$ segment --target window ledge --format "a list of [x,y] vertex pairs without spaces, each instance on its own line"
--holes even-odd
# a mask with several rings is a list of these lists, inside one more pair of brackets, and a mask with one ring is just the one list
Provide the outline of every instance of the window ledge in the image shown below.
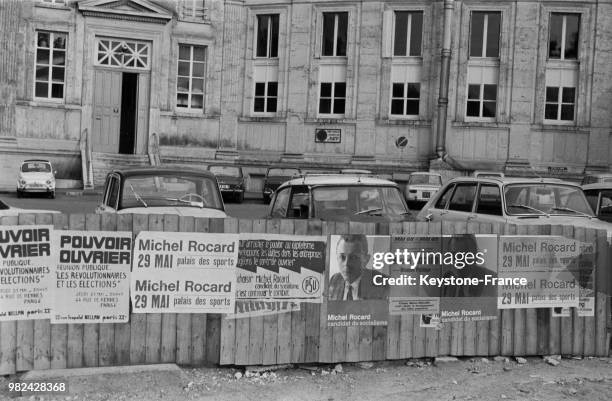
[[417,119],[403,118],[383,118],[376,120],[376,124],[381,126],[390,125],[406,126],[425,127],[431,127],[432,123],[430,120]]
[[510,124],[497,121],[487,121],[469,120],[464,121],[452,121],[451,126],[453,127],[462,128],[475,127],[492,128],[505,129],[509,128]]
[[210,18],[207,17],[203,18],[194,18],[184,17],[177,20],[180,22],[192,23],[201,24],[211,24],[211,22]]
[[331,125],[348,124],[356,124],[356,120],[354,119],[349,119],[341,117],[335,118],[332,117],[328,118],[324,118],[318,117],[320,118],[308,118],[304,120],[305,123],[316,124],[327,124]]
[[542,124],[532,124],[531,129],[538,132],[557,132],[561,131],[566,132],[571,132],[583,134],[588,134],[590,131],[588,126],[577,126],[574,122],[568,123],[561,123],[557,124],[546,122]]
[[271,123],[275,123],[282,124],[286,123],[286,118],[283,116],[240,116],[238,119],[239,122],[254,122]]
[[52,100],[37,99],[35,100],[16,100],[14,105],[20,106],[41,107],[59,109],[76,110],[80,110],[81,106],[77,104],[68,104],[64,103],[64,99]]
[[159,116],[168,117],[174,119],[181,118],[204,119],[219,119],[221,115],[211,114],[206,114],[201,110],[193,111],[161,111]]

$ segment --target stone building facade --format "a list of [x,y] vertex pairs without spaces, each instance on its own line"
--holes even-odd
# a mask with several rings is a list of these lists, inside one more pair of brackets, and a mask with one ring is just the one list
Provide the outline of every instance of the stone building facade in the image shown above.
[[[251,190],[257,190],[259,176],[271,165],[299,166],[306,169],[366,168],[401,179],[402,174],[427,168],[434,155],[444,0],[301,0],[188,0],[166,1],[138,0],[12,0],[0,2],[0,170],[0,186],[13,187],[17,161],[40,156],[57,162],[59,178],[81,181],[83,149],[90,149],[97,184],[111,166],[147,164],[158,150],[164,163],[204,166],[213,162],[243,165],[252,176]],[[612,0],[462,1],[453,1],[452,50],[446,141],[447,154],[467,169],[531,170],[573,179],[586,171],[609,170],[612,159]]]

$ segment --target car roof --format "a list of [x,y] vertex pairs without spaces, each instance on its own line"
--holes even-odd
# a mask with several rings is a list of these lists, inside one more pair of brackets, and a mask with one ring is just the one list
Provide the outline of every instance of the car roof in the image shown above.
[[310,175],[305,175],[302,177],[292,179],[282,184],[278,189],[288,186],[300,185],[317,186],[353,185],[364,185],[387,186],[399,187],[396,183],[388,180],[374,177],[367,175],[334,174],[333,174],[314,174]]
[[27,159],[29,160],[25,160],[21,163],[34,162],[39,162],[50,163],[50,161],[49,160],[41,159]]
[[573,182],[563,181],[559,179],[553,178],[538,178],[516,177],[476,177],[467,176],[461,177],[454,178],[447,183],[462,182],[487,182],[505,184],[536,184],[540,183],[545,184],[558,184],[569,185],[579,187],[579,185]]
[[582,186],[582,189],[585,190],[600,189],[604,190],[608,189],[612,189],[612,182],[605,182],[603,183],[598,183],[586,184]]
[[408,175],[425,175],[436,176],[440,176],[441,178],[441,174],[437,173],[421,171],[417,172],[413,172]]
[[204,176],[210,178],[216,177],[211,172],[204,170],[193,169],[178,167],[150,167],[148,168],[119,169],[117,169],[112,171],[111,173],[115,173],[120,175],[124,177],[147,175],[156,175],[166,173],[176,173],[188,175],[197,175]]

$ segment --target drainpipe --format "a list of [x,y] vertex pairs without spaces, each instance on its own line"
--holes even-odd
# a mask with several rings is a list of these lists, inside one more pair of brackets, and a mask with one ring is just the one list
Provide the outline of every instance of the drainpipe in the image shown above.
[[443,43],[441,55],[441,73],[439,93],[436,140],[436,145],[435,150],[439,159],[444,159],[446,155],[446,150],[445,146],[446,138],[447,109],[448,103],[449,81],[451,54],[451,39],[452,19],[454,8],[454,0],[444,0],[444,30]]

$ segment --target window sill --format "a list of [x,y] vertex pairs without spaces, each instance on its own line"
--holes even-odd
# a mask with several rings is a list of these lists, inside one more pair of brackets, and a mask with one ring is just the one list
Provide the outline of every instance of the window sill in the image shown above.
[[348,119],[342,116],[336,117],[331,116],[329,117],[321,117],[305,119],[304,123],[317,124],[329,124],[333,125],[346,124],[356,124],[356,119]]
[[584,126],[577,126],[575,122],[562,123],[562,122],[555,123],[553,122],[547,121],[540,124],[533,124],[531,127],[532,130],[539,132],[557,132],[561,131],[588,134],[589,132],[589,128]]
[[431,127],[431,120],[425,120],[418,118],[383,118],[376,120],[376,124],[382,126],[389,125],[404,126],[427,127]]
[[286,123],[286,119],[284,116],[274,115],[254,115],[250,116],[240,116],[238,119],[239,122],[245,122],[250,123],[254,122],[271,123],[275,123],[282,124]]
[[507,129],[510,124],[492,120],[491,121],[481,120],[466,120],[464,121],[452,121],[451,126],[453,127],[460,128],[479,127],[488,128],[492,128]]
[[195,110],[191,111],[183,110],[176,110],[170,111],[160,112],[160,116],[169,117],[173,119],[182,118],[205,119],[219,119],[220,117],[219,115],[215,115],[207,114],[202,110]]
[[15,105],[20,106],[40,107],[57,109],[76,110],[80,110],[82,106],[74,104],[68,104],[64,103],[64,99],[53,100],[51,99],[44,99],[38,98],[33,100],[19,100],[15,101]]
[[180,22],[192,23],[201,24],[211,24],[211,22],[210,18],[206,17],[202,18],[194,18],[184,17],[177,20]]

